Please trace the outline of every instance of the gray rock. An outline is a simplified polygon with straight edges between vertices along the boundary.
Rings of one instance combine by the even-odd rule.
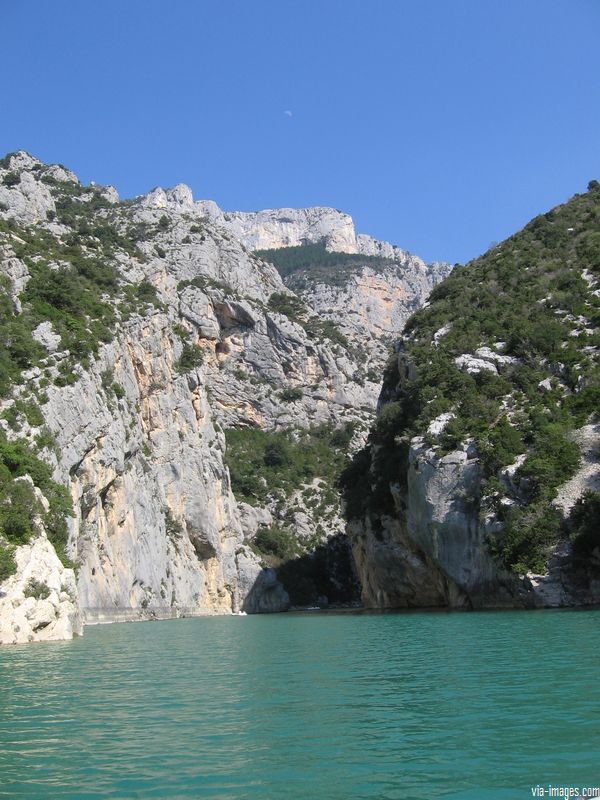
[[[39,324],[32,332],[32,337],[41,344],[50,353],[56,352],[60,344],[61,339],[60,335],[55,333],[51,322],[46,321]]]

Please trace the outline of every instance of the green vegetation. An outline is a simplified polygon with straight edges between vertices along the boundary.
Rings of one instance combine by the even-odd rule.
[[[298,387],[287,386],[279,394],[279,398],[285,402],[291,403],[295,402],[303,397],[303,391]]]
[[[485,471],[481,505],[494,509],[504,520],[504,533],[490,545],[507,567],[516,572],[541,568],[549,547],[560,534],[561,519],[548,508],[560,485],[574,473],[579,463],[579,450],[570,438],[572,430],[597,417],[600,407],[600,303],[583,271],[600,279],[600,186],[594,182],[586,194],[574,196],[569,202],[533,220],[523,230],[468,265],[459,267],[431,293],[429,305],[416,312],[406,326],[401,356],[413,365],[411,380],[399,372],[397,356],[392,358],[384,374],[383,391],[387,402],[371,434],[369,446],[356,456],[341,480],[350,517],[394,510],[389,487],[391,482],[402,484],[407,472],[408,442],[413,435],[425,435],[427,442],[442,454],[473,439]],[[463,354],[473,354],[482,346],[513,358],[492,370],[468,373],[454,361]],[[512,509],[503,508],[497,479],[500,469],[514,462],[520,453],[526,457],[513,478],[520,492]],[[430,422],[446,411],[455,414],[440,436],[426,435]]]
[[[178,291],[181,291],[188,286],[192,286],[204,290],[211,288],[221,290],[226,294],[234,297],[238,296],[234,289],[228,284],[205,276],[197,276],[190,280],[184,280],[179,282],[177,286]]]
[[[40,322],[50,321],[61,338],[61,349],[70,350],[70,364],[86,363],[91,354],[96,353],[100,342],[110,342],[116,319],[114,309],[108,300],[118,290],[118,273],[116,267],[95,255],[87,255],[77,241],[58,239],[42,229],[27,228],[0,220],[0,241],[10,244],[16,256],[25,262],[31,277],[20,296],[23,312],[16,314],[8,292],[8,282],[4,279],[0,284],[0,395],[6,395],[12,383],[19,382],[22,370],[37,364],[44,353],[40,345],[33,339],[31,332]]]
[[[2,182],[6,187],[11,188],[19,184],[20,182],[20,173],[14,172],[8,172],[4,177]]]
[[[111,223],[106,214],[112,210],[112,205],[102,194],[100,190],[92,186],[87,187],[68,181],[59,181],[49,175],[45,175],[40,179],[50,187],[55,200],[56,220],[72,229],[72,234],[68,237],[72,243],[97,251],[104,256],[111,258],[119,249],[141,260],[143,256],[136,246],[136,237],[120,233],[116,225]],[[105,215],[100,217],[99,212]]]
[[[204,355],[204,351],[196,344],[185,342],[183,345],[182,352],[180,357],[176,364],[176,370],[181,373],[186,373],[199,366],[203,363]]]
[[[369,256],[327,251],[324,240],[319,243],[265,250],[256,250],[253,255],[274,265],[284,279],[295,273],[301,273],[304,279],[308,278],[317,279],[327,283],[341,283],[345,282],[344,274],[366,265],[380,267],[394,263],[392,259],[388,259],[377,256]]]
[[[183,527],[179,521],[174,518],[169,508],[166,505],[163,510],[165,521],[165,530],[168,538],[173,542],[177,542],[183,535]]]
[[[20,382],[22,371],[30,367],[37,362],[43,353],[41,346],[34,340],[31,334],[32,327],[22,315],[16,315],[8,289],[8,281],[4,276],[0,276],[0,397],[6,397],[9,393],[13,383]]]
[[[16,572],[16,564],[14,560],[13,553],[14,546],[5,546],[0,543],[0,583],[2,582]]]
[[[352,436],[353,427],[350,423],[344,428],[337,430],[325,425],[306,430],[265,431],[252,428],[230,428],[225,431],[227,444],[226,459],[230,472],[233,491],[237,498],[253,505],[263,504],[274,498],[288,498],[304,484],[310,483],[315,477],[324,477],[330,485],[334,484],[345,462],[348,443]],[[336,493],[331,489],[325,500],[332,503],[336,502]]]
[[[263,560],[271,566],[277,565],[284,561],[299,555],[300,549],[297,540],[289,529],[274,525],[269,527],[263,527],[258,530],[251,544],[252,549],[258,554],[262,556]]]
[[[9,442],[4,433],[0,430],[0,537],[8,543],[8,550],[13,546],[27,543],[35,530],[34,521],[37,516],[42,520],[48,536],[65,564],[69,564],[65,554],[67,539],[66,516],[72,515],[71,499],[66,488],[53,481],[51,477],[52,471],[50,467],[39,459],[23,441]],[[36,498],[33,486],[38,487],[49,503],[49,508],[46,512],[41,504]],[[6,566],[7,558],[7,549],[5,546],[1,560]],[[23,477],[28,475],[32,479],[33,485]]]
[[[161,310],[165,309],[164,304],[159,300],[156,288],[148,280],[144,280],[136,284],[129,284],[123,287],[123,298],[122,308],[125,318],[133,312],[143,315],[147,312],[148,308],[151,307]]]
[[[46,584],[39,581],[34,578],[31,578],[26,587],[24,593],[26,597],[32,597],[38,600],[48,598],[50,594],[50,590]]]
[[[101,375],[101,381],[103,389],[109,394],[113,394],[117,400],[122,399],[125,395],[125,390],[119,383],[115,382],[113,373],[109,370],[105,370]]]

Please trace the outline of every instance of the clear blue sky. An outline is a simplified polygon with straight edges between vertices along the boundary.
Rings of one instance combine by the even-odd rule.
[[[225,209],[253,210],[267,207],[325,205],[343,209],[354,216],[357,229],[396,243],[430,260],[466,261],[523,225],[529,218],[585,188],[590,177],[600,178],[600,0],[252,0],[0,0],[2,91],[0,98],[0,152],[24,148],[44,160],[63,162],[86,182],[113,183],[124,198],[182,181],[190,184],[196,198],[213,198]]]

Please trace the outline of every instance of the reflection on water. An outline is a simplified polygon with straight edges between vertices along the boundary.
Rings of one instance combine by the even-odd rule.
[[[439,613],[374,615],[326,614],[206,618],[88,628],[83,638],[72,642],[13,647],[0,650],[0,796],[40,798],[393,798],[458,797],[497,798],[527,797],[535,784],[597,785],[600,748],[598,658],[600,651],[600,611],[566,612]]]

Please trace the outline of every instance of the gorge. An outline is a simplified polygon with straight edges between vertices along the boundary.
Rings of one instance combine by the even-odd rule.
[[[0,161],[0,369],[0,643],[66,638],[81,633],[84,623],[211,614],[275,612],[296,606],[358,603],[377,608],[440,606],[475,607],[580,605],[599,602],[598,558],[598,342],[600,194],[597,184],[465,267],[426,263],[398,247],[355,232],[351,217],[328,207],[225,213],[213,201],[195,200],[185,184],[121,202],[112,186],[82,185],[72,172],[19,151]],[[349,531],[340,501],[340,475]]]

